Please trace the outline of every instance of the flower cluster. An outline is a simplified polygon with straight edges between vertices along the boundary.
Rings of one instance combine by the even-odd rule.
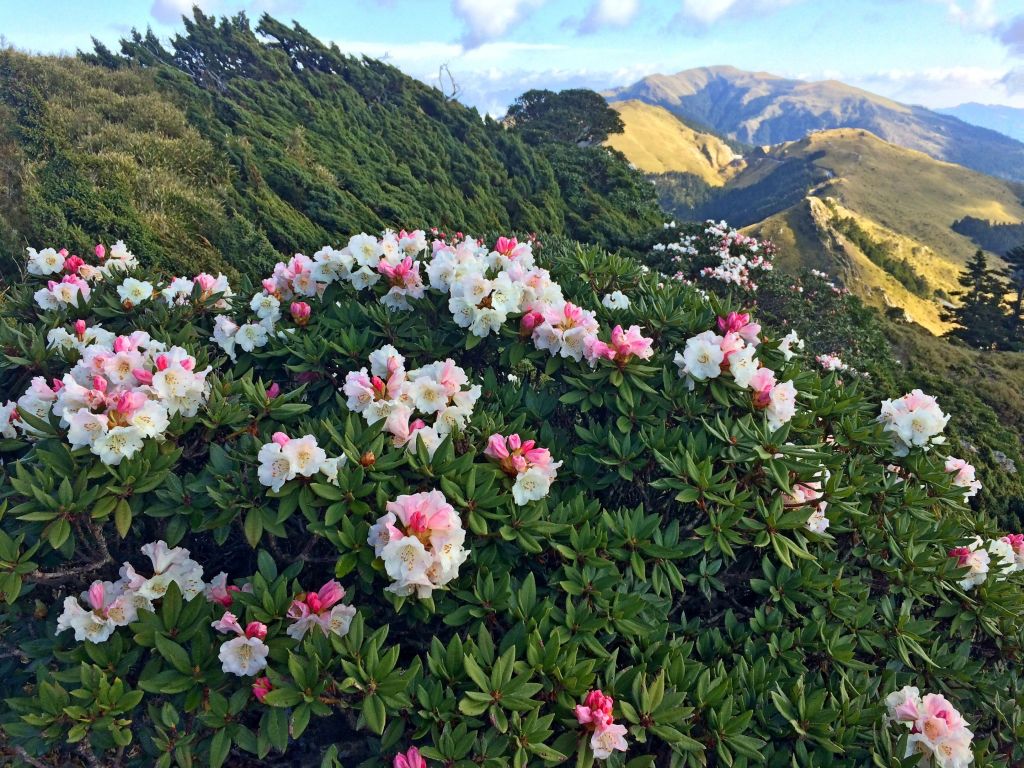
[[[73,448],[87,447],[106,464],[115,466],[141,449],[145,438],[163,439],[173,415],[195,416],[207,397],[209,389],[206,379],[210,369],[196,371],[197,360],[180,347],[168,347],[140,330],[128,336],[114,336],[106,332],[94,334],[92,344],[79,343],[81,357],[69,373],[49,384],[41,377],[36,377],[17,403],[19,410],[43,419],[51,411],[60,418],[61,426],[68,429],[67,440]],[[84,340],[86,332],[83,321],[76,322],[76,337]],[[25,433],[33,434],[32,427],[23,425]]]
[[[595,758],[602,760],[609,758],[614,751],[627,751],[628,747],[625,737],[627,730],[623,725],[614,723],[612,711],[614,702],[612,697],[604,694],[599,690],[592,690],[586,696],[582,705],[576,705],[575,712],[578,723],[591,733],[590,747]]]
[[[76,641],[99,643],[108,640],[117,627],[125,626],[136,620],[138,609],[153,610],[153,601],[162,597],[172,581],[177,584],[185,600],[189,600],[205,591],[206,586],[203,582],[203,567],[189,557],[189,550],[178,547],[169,549],[164,541],[157,541],[143,546],[140,551],[151,560],[153,576],[145,577],[136,572],[131,563],[125,562],[120,570],[120,579],[115,582],[96,580],[81,596],[81,602],[73,596],[65,598],[62,612],[57,623],[57,633],[73,628]]]
[[[918,447],[926,448],[931,445],[946,442],[941,435],[950,417],[942,412],[935,398],[917,389],[895,400],[889,399],[883,401],[878,419],[884,426],[884,430],[892,435],[894,442],[894,452],[896,456],[906,456],[911,448]]]
[[[761,329],[759,325],[751,322],[748,314],[731,313],[726,317],[718,317],[718,326],[723,336],[707,330],[687,340],[683,353],[676,353],[674,361],[678,368],[680,376],[685,378],[692,389],[695,382],[716,378],[725,372],[729,373],[737,384],[752,391],[751,399],[755,409],[764,410],[771,430],[777,430],[795,415],[797,391],[792,381],[778,383],[774,371],[762,365],[755,355]]]
[[[218,655],[224,672],[240,676],[249,676],[254,675],[266,668],[270,648],[264,641],[267,635],[268,629],[266,625],[257,621],[249,622],[243,629],[235,615],[230,612],[225,612],[221,619],[211,623],[212,627],[218,631],[227,634],[233,633],[237,636],[221,644]]]
[[[259,482],[275,491],[280,491],[284,484],[300,475],[307,478],[321,472],[331,484],[337,484],[337,472],[348,461],[345,455],[329,458],[324,450],[318,446],[315,436],[307,435],[300,438],[291,438],[283,432],[276,432],[272,437],[271,442],[263,445],[257,456],[259,462],[258,475]]]
[[[502,471],[514,479],[513,498],[517,504],[523,505],[546,496],[562,462],[554,462],[548,449],[536,447],[535,441],[529,440],[523,441],[517,433],[506,437],[494,433],[488,440],[488,445],[484,452],[487,457],[497,462]]]
[[[838,356],[830,354],[823,354],[816,356],[816,360],[825,372],[832,372],[836,371],[843,372],[850,370],[850,367]]]
[[[340,604],[346,593],[343,587],[335,579],[323,584],[319,591],[299,594],[292,602],[286,615],[295,622],[287,629],[288,636],[300,641],[309,630],[315,627],[326,636],[332,633],[340,637],[347,634],[356,611],[353,606]]]
[[[902,723],[910,732],[908,739],[906,757],[916,754],[925,756],[920,765],[933,765],[942,768],[966,768],[973,760],[971,745],[973,735],[962,716],[945,697],[939,694],[927,694],[922,697],[917,687],[907,686],[890,694],[885,699],[889,723]]]
[[[499,330],[513,314],[520,316],[520,334],[552,355],[595,363],[602,356],[623,365],[634,356],[646,359],[651,356],[651,340],[641,337],[639,327],[613,330],[611,344],[598,341],[599,325],[593,312],[568,303],[547,270],[536,266],[531,243],[500,236],[491,250],[473,238],[460,236],[450,241],[438,237],[429,243],[423,230],[393,232],[388,229],[380,238],[363,233],[350,238],[345,248],[337,250],[326,245],[311,259],[301,254],[276,265],[272,276],[263,281],[263,291],[253,296],[250,306],[258,321],[240,324],[229,318],[218,318],[212,339],[234,359],[237,346],[247,352],[266,345],[281,314],[281,304],[296,296],[321,297],[329,284],[344,280],[360,291],[384,281],[389,288],[379,301],[392,310],[412,310],[410,300],[422,298],[428,288],[445,294],[455,323],[481,339]],[[311,310],[305,302],[291,304],[291,317],[300,326],[308,322]],[[618,291],[605,297],[605,307],[626,308],[630,301]]]
[[[138,261],[121,240],[110,248],[109,256],[105,246],[97,245],[94,250],[96,261],[92,263],[77,255],[70,255],[66,249],[56,250],[50,247],[39,251],[28,247],[27,271],[31,276],[61,276],[60,280],[52,279],[34,294],[35,303],[43,310],[63,309],[69,306],[78,308],[89,301],[92,289],[90,283],[100,282],[113,276],[117,273],[123,273],[138,266]],[[122,291],[133,292],[135,286],[123,285],[117,289],[124,302],[125,297]],[[148,294],[142,285],[137,289],[148,298],[152,293],[152,286],[148,284]]]
[[[466,535],[460,517],[439,490],[408,495],[401,495],[387,504],[386,512],[370,529],[368,543],[373,546],[376,556],[382,559],[387,574],[393,581],[386,589],[400,596],[415,594],[420,598],[429,598],[434,589],[442,587],[457,577],[460,566],[471,553],[463,547]]]
[[[1009,574],[1024,570],[1024,534],[1011,534],[997,539],[984,540],[979,536],[974,538],[968,545],[955,547],[949,553],[949,557],[956,559],[958,567],[968,569],[967,574],[958,583],[962,589],[969,590],[984,583],[995,567],[997,580],[1002,580]]]
[[[945,462],[945,471],[954,475],[952,485],[965,489],[964,498],[965,502],[977,494],[982,487],[982,483],[976,479],[976,468],[965,460],[949,456]]]
[[[724,221],[716,223],[710,220],[705,223],[705,229],[698,234],[684,235],[679,241],[665,245],[656,245],[655,250],[673,252],[673,260],[681,265],[709,251],[719,259],[719,263],[703,268],[701,273],[704,277],[753,291],[758,288],[753,276],[757,271],[765,272],[773,270],[774,245],[769,241],[761,241],[745,235],[729,227]],[[686,273],[681,271],[675,275],[675,279],[685,279]]]
[[[203,303],[216,295],[221,296],[213,305],[216,309],[227,310],[230,306],[230,300],[234,294],[225,275],[219,274],[215,277],[207,273],[201,273],[190,279],[183,277],[176,277],[159,292],[166,303],[171,306],[184,306],[190,302],[197,286],[199,290],[198,300]]]
[[[384,420],[384,430],[393,436],[394,445],[414,451],[421,439],[431,456],[445,436],[466,426],[481,392],[480,384],[470,386],[466,372],[451,359],[431,363],[415,370],[405,371],[405,359],[393,346],[387,345],[370,354],[370,367],[347,373],[343,389],[349,409],[362,415],[370,425]],[[433,424],[429,425],[420,417],[433,418]]]

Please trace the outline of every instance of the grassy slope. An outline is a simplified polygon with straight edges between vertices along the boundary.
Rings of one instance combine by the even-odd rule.
[[[625,126],[624,132],[610,136],[607,144],[622,152],[641,170],[648,173],[682,172],[694,174],[711,186],[721,186],[743,168],[743,162],[734,163],[737,154],[724,142],[713,134],[696,131],[683,123],[665,109],[638,101],[617,102],[612,105],[619,113]]]

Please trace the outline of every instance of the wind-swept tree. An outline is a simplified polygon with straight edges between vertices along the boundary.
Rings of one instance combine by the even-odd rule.
[[[533,89],[524,93],[510,106],[506,118],[508,124],[528,141],[535,143],[549,141],[586,146],[601,144],[611,133],[622,133],[624,125],[618,113],[596,92],[586,89],[570,89],[559,92]]]

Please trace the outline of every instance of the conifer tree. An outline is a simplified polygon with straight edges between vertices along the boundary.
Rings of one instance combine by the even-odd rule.
[[[957,325],[949,334],[959,338],[972,346],[980,348],[1004,348],[1009,345],[1010,319],[1003,300],[1006,290],[1001,273],[989,267],[986,255],[979,249],[957,281],[965,289],[954,294],[961,299],[959,305],[944,313],[943,319]]]

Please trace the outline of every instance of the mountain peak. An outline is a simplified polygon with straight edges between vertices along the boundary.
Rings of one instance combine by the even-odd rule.
[[[719,135],[751,145],[772,145],[801,139],[813,131],[844,128],[865,129],[887,142],[923,152],[934,158],[955,163],[989,174],[1024,182],[1024,143],[960,119],[960,115],[941,114],[918,106],[909,106],[837,80],[809,81],[785,78],[768,72],[750,72],[726,64],[685,70],[672,75],[653,75],[605,93],[610,102],[637,100],[660,106],[690,122],[705,126]],[[1020,110],[1022,126],[1024,131],[1024,110]]]

